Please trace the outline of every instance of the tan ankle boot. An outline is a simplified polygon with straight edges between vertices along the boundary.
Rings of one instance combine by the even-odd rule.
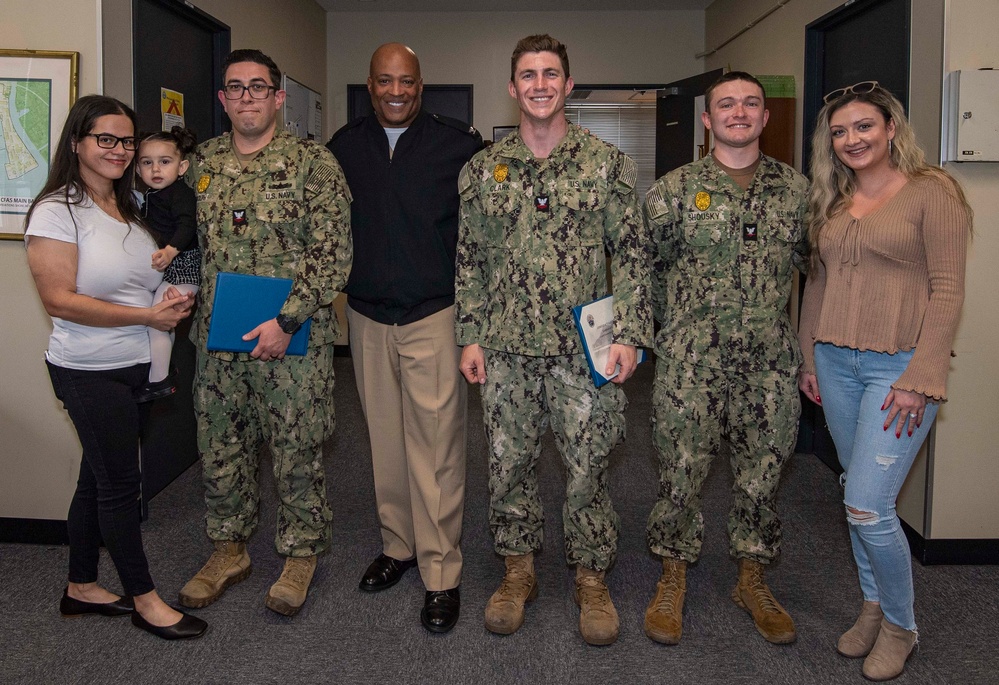
[[[287,557],[281,577],[272,585],[265,599],[265,606],[270,609],[285,616],[293,616],[298,613],[306,598],[309,587],[317,565],[317,556],[307,557]]]
[[[580,609],[579,629],[584,640],[590,645],[609,645],[616,641],[619,631],[619,617],[611,600],[605,580],[605,572],[588,569],[582,566],[577,566],[575,600]]]
[[[228,587],[243,580],[249,576],[252,570],[250,559],[244,542],[226,541],[214,541],[215,550],[208,561],[198,572],[179,592],[179,601],[183,606],[191,608],[202,608],[216,601]]]
[[[849,658],[858,658],[867,657],[874,645],[879,633],[883,614],[879,603],[865,601],[860,614],[854,625],[839,638],[837,649],[838,653]]]
[[[513,555],[505,557],[506,573],[499,587],[489,600],[485,609],[485,627],[491,632],[504,635],[511,634],[520,628],[524,620],[525,604],[532,601],[536,598],[538,591],[533,563],[533,552],[523,555]]]
[[[870,653],[864,661],[862,671],[865,678],[874,681],[884,681],[894,679],[902,673],[906,662],[911,656],[918,641],[916,632],[904,629],[882,618],[879,635]]]
[[[646,635],[652,640],[669,645],[675,645],[679,643],[682,633],[682,613],[686,588],[685,578],[687,563],[684,561],[663,557],[663,573],[657,584],[656,593],[648,605],[645,615],[644,627]]]
[[[795,626],[790,616],[773,596],[763,579],[763,565],[754,560],[739,558],[739,578],[732,595],[734,602],[751,614],[757,629],[766,640],[774,644],[788,644],[794,642],[796,638]]]

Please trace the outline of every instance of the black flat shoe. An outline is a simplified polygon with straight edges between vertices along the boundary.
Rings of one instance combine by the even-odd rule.
[[[182,618],[175,624],[163,627],[154,625],[145,620],[137,610],[132,615],[131,621],[134,626],[163,639],[170,640],[200,637],[207,629],[208,625],[206,621],[182,612]]]
[[[126,596],[109,603],[93,603],[75,599],[68,595],[68,589],[64,589],[64,593],[60,603],[60,612],[63,616],[68,617],[93,614],[105,616],[120,616],[134,613],[134,603],[131,597]]]
[[[144,403],[170,396],[176,392],[176,388],[174,382],[174,374],[172,373],[161,381],[144,384],[135,394],[135,401],[138,403]]]
[[[415,557],[409,560],[398,560],[381,553],[369,566],[359,584],[361,590],[372,592],[384,590],[389,588],[396,584],[407,570],[417,565],[417,561]]]
[[[442,591],[426,591],[425,605],[420,615],[422,625],[429,631],[439,633],[445,633],[451,630],[458,621],[460,610],[460,597],[459,586],[453,589]]]

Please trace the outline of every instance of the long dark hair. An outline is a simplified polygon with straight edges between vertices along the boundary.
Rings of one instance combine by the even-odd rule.
[[[116,99],[100,95],[89,95],[78,99],[71,109],[62,130],[45,185],[32,203],[25,218],[26,227],[36,206],[44,200],[58,198],[68,206],[82,204],[87,196],[88,189],[80,173],[79,160],[73,146],[91,131],[97,119],[102,116],[119,114],[127,116],[133,124],[133,131],[137,131],[137,120],[134,111],[125,104]],[[137,225],[145,229],[132,196],[134,155],[132,160],[120,178],[112,182],[117,209],[124,220],[131,225]]]

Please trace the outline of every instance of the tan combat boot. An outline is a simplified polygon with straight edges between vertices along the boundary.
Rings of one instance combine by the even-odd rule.
[[[251,562],[244,542],[226,541],[214,541],[215,549],[205,566],[179,591],[179,603],[188,608],[202,608],[216,601],[228,587],[245,579],[250,575],[252,568]]]
[[[663,572],[657,584],[656,594],[650,602],[645,613],[644,629],[647,636],[654,641],[669,645],[675,645],[679,643],[682,633],[682,613],[686,588],[686,561],[663,557]]]
[[[883,618],[880,625],[880,631],[873,647],[863,664],[862,672],[865,678],[874,681],[884,681],[893,679],[900,675],[904,670],[905,663],[912,654],[917,641],[917,632],[906,630]]]
[[[505,556],[506,573],[499,587],[489,600],[485,609],[485,628],[494,633],[504,635],[511,634],[520,628],[524,620],[525,604],[532,601],[536,598],[538,590],[533,563],[533,552],[522,555]]]
[[[883,614],[879,603],[865,601],[860,614],[854,625],[839,638],[837,649],[838,653],[849,658],[857,658],[866,657],[871,651],[879,634]]]
[[[757,629],[766,640],[774,644],[788,644],[795,641],[796,633],[793,620],[773,596],[763,579],[763,565],[756,561],[745,558],[739,558],[739,576],[737,584],[732,594],[732,598],[737,605],[745,609],[751,614]]]
[[[270,609],[285,616],[295,616],[305,602],[306,596],[317,565],[317,555],[306,557],[287,557],[281,577],[272,585],[265,599],[265,606]]]
[[[619,631],[619,619],[605,583],[605,572],[588,569],[582,566],[577,566],[575,600],[580,609],[579,629],[583,639],[590,645],[609,645],[616,641]]]

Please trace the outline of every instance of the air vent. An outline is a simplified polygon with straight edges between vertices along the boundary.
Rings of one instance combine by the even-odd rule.
[[[591,90],[573,90],[569,95],[566,100],[585,100],[589,98],[593,91]]]

